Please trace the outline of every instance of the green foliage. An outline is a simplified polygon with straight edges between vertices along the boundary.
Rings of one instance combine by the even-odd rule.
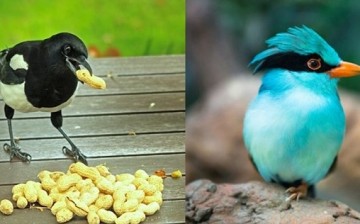
[[[10,47],[17,43],[25,40],[38,39],[43,39],[59,32],[65,31],[74,33],[84,40],[87,46],[94,45],[101,51],[105,51],[109,47],[114,47],[118,49],[123,56],[151,55],[168,54],[181,54],[185,53],[185,0],[63,0],[59,1],[37,0],[17,0],[15,1],[0,1],[1,17],[1,25],[0,48]]]

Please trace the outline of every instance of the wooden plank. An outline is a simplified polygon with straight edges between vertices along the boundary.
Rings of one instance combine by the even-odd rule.
[[[164,203],[161,208],[160,211],[152,216],[147,217],[146,222],[145,220],[144,224],[154,224],[165,223],[180,224],[185,223],[185,200],[174,201],[164,202]]]
[[[99,76],[104,75],[111,73],[117,75],[156,74],[181,73],[185,71],[185,55],[175,55],[171,56],[165,55],[167,56],[138,57],[114,58],[91,58],[90,63],[93,69],[94,74]]]
[[[160,155],[134,156],[112,158],[114,157],[106,158],[89,159],[88,161],[90,166],[94,166],[105,163],[112,173],[116,174],[129,172],[132,173],[139,169],[144,169],[147,173],[152,173],[156,170],[163,169],[168,172],[171,172],[178,169],[183,173],[185,173],[185,154]],[[60,171],[66,171],[72,162],[71,160],[47,160],[45,161],[32,161],[31,163],[15,162],[4,162],[0,163],[0,172],[1,174],[0,185],[7,185],[20,183],[29,180],[36,180],[38,174],[41,170]],[[168,188],[167,191],[170,191],[168,199],[175,199],[184,198],[184,184],[185,178],[181,178],[177,180],[173,180],[170,178],[165,179],[165,180],[175,184],[177,187]]]
[[[180,224],[185,223],[185,200],[179,200],[175,201],[165,201],[162,206],[160,210],[155,214],[152,216],[147,217],[144,223],[142,224],[167,224],[165,223]]]
[[[93,89],[85,85],[80,84],[79,86],[78,95],[97,95],[120,94],[148,93],[171,92],[185,91],[185,76],[183,72],[182,74],[166,75],[150,75],[128,76],[119,76],[105,77],[104,79],[107,85],[107,88],[103,90],[99,90]]]
[[[69,136],[88,136],[111,135],[127,135],[131,132],[140,133],[147,133],[166,132],[183,131],[185,127],[185,112],[176,112],[174,113],[158,113],[140,114],[118,115],[97,116],[77,117],[68,117],[64,120],[64,124],[63,128]],[[61,136],[55,128],[51,124],[50,119],[46,118],[40,118],[38,119],[30,119],[14,120],[13,123],[14,136],[18,136],[22,139],[34,138],[38,139],[58,137]],[[0,134],[0,140],[3,141],[9,138],[7,130],[7,121],[5,120],[0,121],[0,126],[3,130]]]
[[[141,155],[148,155],[150,154],[155,155],[179,153],[185,152],[185,132],[180,133],[171,133],[153,134],[130,136],[102,136],[94,138],[95,137],[85,137],[73,139],[75,144],[79,147],[86,156],[90,158]],[[23,150],[31,155],[33,161],[38,160],[61,159],[68,159],[62,152],[61,148],[65,145],[68,145],[65,139],[59,138],[61,139],[41,139],[21,140],[21,145],[23,146]],[[0,153],[0,162],[8,162],[10,159],[8,154],[6,154],[1,148]]]
[[[159,211],[152,216],[148,216],[143,224],[176,224],[185,223],[185,200],[178,200],[176,201],[165,201],[161,207]],[[17,223],[36,224],[57,224],[55,217],[47,210],[42,211],[42,212],[37,209],[15,209],[15,211],[12,215],[8,216],[0,215],[0,223],[9,223],[13,224]],[[71,224],[87,224],[86,219],[77,217],[66,223]]]
[[[73,103],[63,110],[64,117],[68,116],[91,115],[107,115],[111,114],[134,113],[154,112],[173,111],[185,110],[184,100],[185,102],[185,92],[180,93],[167,93],[149,94],[127,95],[114,95],[92,96],[77,97]],[[49,113],[40,112],[28,113],[15,112],[14,118],[22,118],[31,117],[44,118],[49,117]],[[3,108],[4,103],[0,101],[0,108]],[[4,120],[5,116],[3,114],[0,120]]]

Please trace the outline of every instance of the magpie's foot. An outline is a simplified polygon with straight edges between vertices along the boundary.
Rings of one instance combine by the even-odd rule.
[[[306,183],[303,183],[296,187],[291,187],[286,190],[287,191],[285,192],[290,194],[290,196],[286,198],[286,201],[291,202],[291,201],[296,199],[298,201],[301,197],[305,197],[307,196],[308,186]]]
[[[6,143],[3,146],[4,151],[5,151],[10,154],[10,160],[11,160],[15,157],[19,158],[21,161],[26,162],[30,162],[32,158],[30,154],[26,153],[21,151],[21,147],[19,145],[15,144],[12,144],[10,145]]]
[[[86,165],[88,165],[86,158],[86,156],[75,146],[74,145],[71,149],[65,146],[62,149],[64,154],[73,158],[76,162],[79,161],[85,164]]]

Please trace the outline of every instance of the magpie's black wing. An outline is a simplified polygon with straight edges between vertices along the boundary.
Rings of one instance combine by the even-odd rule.
[[[11,49],[7,49],[0,52],[0,81],[5,84],[10,85],[16,84],[20,84],[24,82],[27,71],[24,69],[17,69],[15,70],[11,68],[9,59],[8,58],[9,51],[11,51]]]
[[[20,84],[25,81],[25,77],[27,73],[28,68],[29,60],[35,56],[34,51],[39,45],[41,41],[27,41],[18,44],[11,48],[0,51],[0,81],[5,84],[9,85]]]

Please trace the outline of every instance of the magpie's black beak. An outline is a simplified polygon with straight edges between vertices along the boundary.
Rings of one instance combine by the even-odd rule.
[[[69,69],[76,75],[76,72],[79,70],[84,70],[82,69],[88,70],[91,75],[92,75],[92,69],[87,60],[84,56],[78,57],[80,58],[75,58],[67,56],[66,57],[66,64]]]
[[[67,67],[71,70],[80,82],[84,84],[85,83],[93,88],[100,89],[105,89],[106,85],[105,81],[101,78],[94,75],[93,75],[91,67],[88,62],[86,58],[87,57],[82,56],[76,58],[65,55],[66,61],[66,63]]]

